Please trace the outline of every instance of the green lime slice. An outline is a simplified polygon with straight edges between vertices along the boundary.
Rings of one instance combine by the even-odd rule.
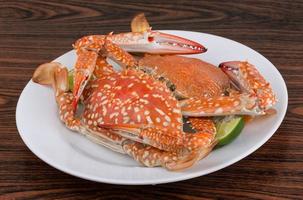
[[[218,141],[217,147],[219,147],[227,144],[231,142],[240,134],[244,127],[244,121],[243,117],[239,116],[235,116],[231,118],[224,118],[217,123],[216,125],[217,131],[216,138]]]
[[[74,70],[70,70],[68,73],[68,76],[69,88],[71,92],[73,90],[74,82],[73,80]]]

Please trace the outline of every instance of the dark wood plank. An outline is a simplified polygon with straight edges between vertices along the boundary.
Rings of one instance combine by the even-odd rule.
[[[161,0],[151,1],[82,1],[78,0],[66,1],[5,1],[0,1],[0,159],[0,199],[127,199],[196,199],[213,198],[228,199],[241,198],[264,199],[300,199],[303,195],[303,89],[303,58],[303,2],[299,0],[273,1],[275,0],[257,1],[166,1]],[[254,48],[273,62],[285,78],[289,92],[289,105],[286,117],[278,131],[264,146],[248,157],[233,165],[210,175],[176,183],[153,186],[121,186],[96,183],[76,178],[61,172],[47,165],[32,154],[19,137],[15,122],[15,109],[18,98],[37,65],[51,60],[69,50],[73,41],[81,36],[94,33],[104,34],[113,31],[120,32],[129,31],[129,21],[135,13],[144,11],[155,29],[181,29],[211,33],[235,40]]]

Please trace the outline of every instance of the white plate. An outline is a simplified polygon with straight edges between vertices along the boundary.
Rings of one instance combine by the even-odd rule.
[[[30,150],[41,159],[50,165],[62,171],[75,176],[94,181],[116,184],[138,185],[166,183],[189,179],[217,171],[238,161],[252,153],[267,141],[274,133],[277,130],[283,119],[287,108],[288,100],[287,88],[282,77],[274,65],[261,55],[255,51],[237,42],[225,38],[203,33],[183,31],[165,31],[165,32],[181,36],[199,42],[208,48],[207,53],[190,56],[202,59],[216,65],[224,61],[237,60],[246,60],[255,65],[264,76],[271,84],[278,97],[279,101],[276,106],[277,114],[254,121],[246,125],[244,130],[238,138],[230,144],[219,149],[212,151],[210,155],[191,168],[181,172],[170,172],[162,168],[148,168],[139,166],[136,162],[126,155],[121,155],[111,151],[90,141],[85,137],[67,129],[59,119],[53,92],[51,88],[39,85],[30,81],[24,89],[19,99],[16,111],[16,121],[19,132],[23,140]],[[74,51],[70,51],[55,60],[69,67],[73,66],[75,62],[75,55]]]

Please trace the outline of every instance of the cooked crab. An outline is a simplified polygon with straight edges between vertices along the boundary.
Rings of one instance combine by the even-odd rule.
[[[55,90],[56,98],[59,107],[60,117],[67,127],[73,130],[81,132],[97,142],[116,151],[130,155],[136,160],[148,167],[158,166],[162,166],[170,170],[175,170],[184,169],[191,166],[203,157],[211,150],[215,143],[214,134],[204,131],[197,130],[195,134],[183,132],[183,127],[181,110],[178,102],[174,97],[165,84],[153,76],[147,74],[136,68],[136,62],[131,55],[125,52],[109,40],[106,40],[100,51],[102,54],[98,57],[99,61],[98,72],[94,71],[96,78],[95,80],[90,80],[87,86],[83,92],[83,98],[84,110],[81,117],[76,117],[73,105],[73,94],[68,90],[67,73],[67,69],[56,63],[49,63],[39,66],[35,73],[33,79],[36,82],[44,84],[52,84]],[[129,66],[120,72],[113,71],[110,66],[106,61],[105,56],[109,55],[117,62]],[[203,120],[197,122],[197,127],[203,123]]]
[[[145,68],[152,69],[153,73],[163,76],[174,91],[177,96],[186,99],[181,101],[182,109],[182,113],[187,116],[197,117],[210,116],[240,114],[251,115],[260,115],[265,114],[267,110],[271,109],[276,102],[276,98],[270,85],[257,70],[253,65],[247,62],[234,61],[221,63],[219,67],[222,71],[211,64],[198,59],[185,57],[168,55],[164,56],[156,55],[147,55],[139,61],[139,65]],[[146,18],[142,18],[138,24],[137,22],[138,29],[145,30],[150,29]],[[232,84],[234,87],[230,87]]]
[[[128,52],[141,52],[159,54],[187,54],[202,53],[206,51],[205,47],[198,43],[184,38],[151,30],[151,28],[145,18],[144,14],[140,14],[135,16],[131,23],[132,32],[126,33],[103,35],[93,35],[82,37],[73,45],[76,51],[78,56],[75,68],[74,82],[76,83],[74,93],[75,98],[73,103],[75,108],[85,86],[89,80],[99,62],[103,62],[102,64],[106,64],[102,60],[98,62],[100,51],[103,47],[106,40],[109,40],[118,45]],[[131,65],[134,63],[127,63],[127,58],[121,58],[121,62],[118,64]],[[109,66],[109,70],[111,70]]]
[[[219,68],[198,59],[178,56],[171,56],[147,55],[139,61],[139,65],[148,68],[152,68],[155,74],[160,74],[167,79],[174,84],[175,94],[179,97],[183,98],[182,103],[182,113],[187,116],[197,116],[195,117],[239,114],[250,115],[262,115],[275,104],[276,98],[269,83],[265,80],[255,67],[247,62],[234,61],[220,64]]]

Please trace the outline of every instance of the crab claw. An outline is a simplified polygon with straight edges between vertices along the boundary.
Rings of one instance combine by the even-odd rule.
[[[237,61],[231,61],[229,62],[224,62],[219,65],[223,72],[228,75],[234,85],[242,92],[253,94],[255,94],[258,100],[258,107],[264,111],[269,109],[273,107],[277,100],[273,91],[270,85],[258,71],[253,65],[247,62]]]
[[[245,81],[243,75],[244,75],[242,70],[241,72],[240,66],[241,62],[239,61],[232,61],[228,62],[224,62],[219,65],[219,68],[228,76],[231,81],[231,82],[236,88],[242,92],[248,92],[249,87]]]
[[[131,26],[132,33],[135,35],[142,35],[144,39],[137,40],[138,44],[134,50],[141,52],[145,52],[155,54],[189,54],[202,53],[208,50],[200,44],[196,42],[180,37],[174,35],[163,33],[156,31],[152,31],[150,25],[145,17],[144,13],[139,13],[132,19]],[[139,45],[144,44],[143,48]],[[131,51],[129,49],[125,48],[127,51]],[[139,37],[134,37],[137,38]]]
[[[170,34],[168,34],[157,31],[153,31],[145,17],[144,13],[140,13],[134,17],[131,23],[131,32],[125,33],[115,34],[111,33],[107,36],[103,35],[91,35],[83,37],[80,39],[73,45],[75,49],[82,47],[87,47],[93,44],[96,46],[103,46],[105,37],[109,40],[116,44],[128,52],[142,52],[152,54],[194,54],[206,52],[207,50],[205,47],[198,43],[191,40]]]
[[[122,41],[117,38],[120,34],[113,35],[111,38],[115,43],[120,45],[123,49],[129,52],[143,52],[153,54],[194,54],[206,52],[208,50],[204,46],[196,42],[177,36],[170,34],[163,33],[158,31],[153,31],[149,30],[149,31],[133,33],[134,32],[123,34],[124,40]]]
[[[115,34],[110,35],[106,36],[106,38],[119,46],[123,49],[128,52],[134,52],[154,54],[194,54],[203,53],[208,50],[202,45],[198,43],[188,39],[170,34],[163,33],[158,31],[148,30],[144,32],[134,32]],[[82,47],[87,47],[93,44],[93,43],[100,46],[104,44],[105,35],[91,35],[80,38],[73,46],[76,50]]]
[[[155,50],[155,53],[164,53],[168,54],[171,53],[173,54],[178,53],[187,54],[202,53],[208,51],[205,47],[198,43],[181,37],[169,34],[159,32],[155,31],[151,31],[151,33],[149,33],[148,39]]]

